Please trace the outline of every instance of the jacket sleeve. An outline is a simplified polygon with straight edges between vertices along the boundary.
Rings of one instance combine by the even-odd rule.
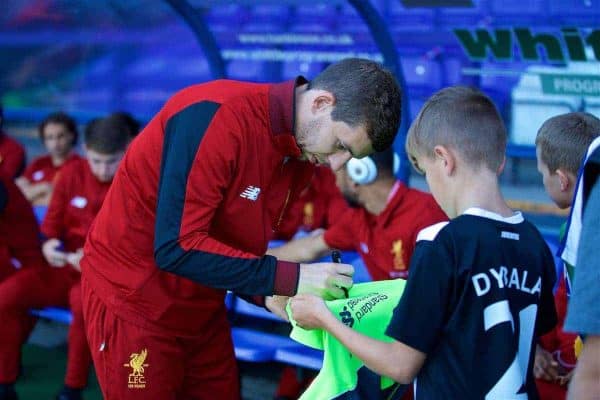
[[[209,232],[215,212],[220,206],[235,173],[242,142],[234,113],[225,107],[213,102],[204,101],[192,104],[170,117],[164,123],[164,139],[159,180],[155,232],[154,254],[155,260],[160,269],[182,276],[204,285],[248,295],[292,295],[296,293],[299,273],[299,264],[280,261],[271,256],[257,257],[228,245],[210,236]]]
[[[70,200],[67,196],[68,177],[69,173],[64,168],[59,174],[56,180],[48,208],[41,225],[40,229],[43,236],[48,239],[55,238],[63,240],[63,235],[66,231],[65,216],[66,209]]]

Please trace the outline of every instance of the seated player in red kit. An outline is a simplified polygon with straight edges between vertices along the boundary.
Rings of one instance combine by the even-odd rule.
[[[309,185],[302,191],[297,200],[290,204],[289,208],[281,222],[279,229],[274,234],[274,239],[285,240],[291,240],[296,234],[308,233],[321,228],[328,228],[333,222],[338,220],[347,210],[348,206],[342,194],[336,185],[336,178],[331,169],[325,166],[317,166]]]
[[[80,289],[80,271],[79,264],[86,235],[94,218],[101,206],[130,138],[129,131],[125,126],[110,118],[105,118],[92,123],[85,133],[86,159],[75,160],[64,167],[56,181],[49,208],[41,227],[42,234],[47,238],[42,247],[43,254],[50,266],[37,271],[32,269],[20,271],[0,284],[1,314],[3,318],[3,326],[0,332],[0,383],[11,387],[17,379],[19,369],[20,349],[26,337],[29,309],[51,306],[69,306],[73,315],[73,320],[69,330],[67,368],[64,387],[56,399],[62,400],[81,399],[81,390],[86,386],[91,359],[84,331]],[[12,400],[17,397],[5,397]]]
[[[76,123],[71,117],[63,113],[55,113],[48,116],[40,123],[38,130],[40,138],[46,149],[48,154],[37,158],[27,166],[23,175],[17,178],[16,182],[28,200],[35,205],[48,205],[52,191],[54,179],[56,175],[67,162],[81,158],[73,151],[78,136]]]
[[[11,180],[14,179],[21,174],[25,166],[25,151],[22,145],[17,141],[6,134],[2,129],[2,125],[4,118],[3,109],[0,104],[0,177]]]

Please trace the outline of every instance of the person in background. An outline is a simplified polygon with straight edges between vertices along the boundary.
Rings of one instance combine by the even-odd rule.
[[[70,116],[61,112],[48,115],[40,124],[38,128],[39,136],[48,154],[36,158],[28,165],[23,175],[16,179],[16,182],[28,200],[34,205],[48,205],[52,191],[54,179],[62,167],[70,161],[81,159],[74,151],[78,136],[76,123]]]
[[[77,400],[81,398],[81,390],[86,386],[91,361],[91,357],[84,331],[80,279],[80,260],[86,235],[103,202],[117,168],[130,140],[129,128],[113,119],[105,118],[97,120],[88,126],[85,132],[85,159],[74,160],[63,168],[56,181],[48,210],[41,226],[41,231],[45,238],[42,248],[42,252],[49,266],[40,271],[31,269],[19,271],[0,285],[0,313],[3,325],[0,331],[0,362],[1,368],[0,381],[9,393],[17,378],[19,370],[20,349],[25,339],[29,321],[29,309],[53,306],[69,306],[74,317],[69,328],[67,366],[63,390],[57,395],[57,400]]]
[[[600,174],[600,144],[595,140],[596,147],[589,155],[586,162],[580,183],[582,187],[581,198],[583,217],[581,233],[577,255],[577,267],[565,325],[565,330],[576,332],[585,336],[584,343],[568,392],[568,400],[596,400],[600,394],[600,307],[598,303],[600,296],[600,290],[598,284],[600,280],[600,259],[598,250],[600,218],[600,184],[597,179]]]
[[[329,227],[342,216],[349,208],[342,194],[336,185],[336,177],[328,166],[316,166],[314,173],[309,184],[301,193],[298,198],[289,207],[281,223],[279,228],[274,234],[274,239],[288,241],[295,237],[300,237],[320,229],[324,229]]]
[[[130,135],[132,139],[136,137],[139,133],[141,129],[141,125],[139,121],[133,117],[131,113],[123,111],[118,111],[110,114],[109,117],[117,119],[121,123],[127,126],[130,131]]]
[[[25,161],[26,159],[24,147],[18,142],[3,131],[2,127],[4,120],[4,114],[2,105],[0,105],[0,177],[7,179],[15,179],[21,174],[25,167]]]
[[[575,112],[553,117],[544,122],[536,135],[537,168],[541,175],[546,192],[559,208],[564,209],[571,207],[574,198],[579,168],[592,141],[600,135],[600,120],[589,113]],[[557,310],[558,320],[557,326],[549,333],[541,338],[536,350],[534,373],[541,398],[551,400],[565,400],[567,392],[567,387],[577,360],[577,349],[582,341],[577,334],[565,332],[563,328],[568,302],[567,288],[570,287],[570,275],[572,275],[574,266],[566,264],[556,292],[554,296]],[[565,225],[561,229],[561,237],[564,233]]]
[[[431,195],[408,187],[393,176],[394,155],[392,149],[359,159],[351,159],[346,166],[337,172],[337,185],[349,202],[360,206],[344,213],[342,217],[332,222],[330,227],[322,231],[269,250],[269,254],[294,261],[301,262],[311,261],[324,256],[333,249],[358,252],[363,260],[373,280],[407,278],[409,274],[408,267],[418,232],[422,229],[435,223],[448,220]]]

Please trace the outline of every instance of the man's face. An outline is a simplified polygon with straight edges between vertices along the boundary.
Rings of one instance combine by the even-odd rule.
[[[72,132],[68,131],[64,125],[59,123],[49,123],[44,127],[43,134],[43,141],[46,148],[51,157],[56,158],[65,158],[72,149],[72,145],[74,136]]]
[[[570,196],[565,195],[565,192],[561,188],[560,176],[555,171],[553,172],[549,170],[548,165],[542,160],[540,147],[536,148],[537,164],[537,170],[542,175],[543,183],[545,190],[548,195],[559,208],[564,209],[569,207],[571,199]]]
[[[124,155],[124,151],[119,151],[112,154],[103,154],[90,149],[86,147],[86,154],[87,160],[93,175],[101,182],[110,182],[113,178],[118,168],[120,162]]]
[[[365,127],[361,125],[353,127],[341,121],[333,121],[330,114],[333,109],[330,105],[329,107],[307,116],[307,120],[299,118],[296,135],[297,143],[302,152],[302,159],[318,164],[328,164],[333,171],[338,171],[351,157],[361,158],[373,152],[372,146]]]

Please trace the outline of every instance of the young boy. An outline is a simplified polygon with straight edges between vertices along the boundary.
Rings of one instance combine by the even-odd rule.
[[[87,160],[81,159],[71,162],[63,168],[56,182],[48,210],[41,227],[42,234],[47,238],[42,247],[43,256],[53,268],[47,267],[40,271],[31,269],[19,271],[0,285],[0,314],[2,318],[2,333],[0,343],[0,386],[7,395],[0,400],[15,399],[13,386],[19,371],[20,348],[26,338],[30,309],[51,306],[69,306],[73,315],[73,320],[69,330],[67,368],[64,387],[58,396],[57,400],[77,400],[81,398],[81,390],[86,386],[91,361],[91,357],[84,331],[79,264],[86,235],[103,202],[130,138],[128,128],[109,117],[98,121],[90,126],[85,132],[85,146]]]
[[[555,274],[552,256],[537,230],[507,206],[500,193],[497,177],[503,166],[506,141],[505,128],[492,101],[477,90],[461,87],[451,87],[436,93],[422,108],[407,137],[407,150],[416,169],[424,173],[434,198],[452,220],[430,226],[419,233],[410,268],[411,276],[386,332],[395,341],[384,343],[359,334],[336,319],[320,299],[305,295],[294,297],[291,302],[293,316],[301,327],[325,329],[334,335],[372,370],[402,383],[415,382],[415,399],[538,398],[532,373],[533,345],[537,336],[548,331],[554,326],[556,318],[552,296]]]
[[[561,115],[548,119],[538,131],[536,139],[537,168],[543,178],[543,183],[547,193],[559,208],[564,209],[570,207],[574,198],[578,172],[587,150],[594,139],[600,135],[600,120],[589,113],[576,112]],[[558,324],[551,332],[543,337],[537,347],[534,368],[537,386],[542,398],[550,400],[566,399],[567,386],[577,359],[576,346],[581,341],[576,334],[564,332],[563,327],[567,306],[567,284],[568,274],[565,273],[555,294],[555,300],[558,317]],[[568,272],[572,272],[573,266],[565,265]]]

